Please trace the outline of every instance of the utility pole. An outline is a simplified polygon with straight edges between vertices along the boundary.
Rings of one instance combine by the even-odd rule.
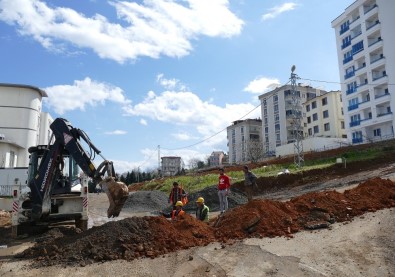
[[[158,175],[161,176],[161,172],[160,159],[160,145],[158,145]]]
[[[301,99],[300,92],[298,93],[296,90],[296,79],[300,79],[294,72],[296,68],[294,64],[291,69],[291,76],[290,78],[292,90],[292,109],[293,107],[292,113],[293,125],[294,147],[294,162],[297,167],[303,167],[304,163],[303,148],[303,144],[302,142],[303,138],[302,115],[302,106],[300,102]]]

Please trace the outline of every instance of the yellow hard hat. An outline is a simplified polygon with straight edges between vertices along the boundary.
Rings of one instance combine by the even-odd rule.
[[[203,197],[199,197],[196,202],[199,203],[204,203],[204,198]]]
[[[183,204],[181,201],[180,201],[177,201],[175,206],[181,206],[182,208]]]

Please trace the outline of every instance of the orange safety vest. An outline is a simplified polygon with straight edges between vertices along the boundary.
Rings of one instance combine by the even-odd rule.
[[[177,190],[178,190],[176,195],[178,196],[176,198],[180,198],[180,200],[185,206],[188,202],[188,198],[187,195],[183,196],[183,190],[182,186],[180,187],[178,187]],[[173,200],[175,192],[175,190],[176,189],[172,188],[169,198],[171,203],[174,204],[179,200],[177,199],[174,202]]]
[[[185,214],[185,211],[183,210],[173,210],[172,212],[171,219],[174,220],[179,216],[181,216]]]

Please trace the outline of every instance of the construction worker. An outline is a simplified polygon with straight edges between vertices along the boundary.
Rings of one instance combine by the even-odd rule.
[[[185,205],[187,201],[187,195],[185,191],[179,186],[178,182],[173,182],[173,187],[169,195],[168,203],[172,203],[173,207],[173,210],[175,210],[177,201],[180,201]]]
[[[253,197],[253,190],[256,189],[257,189],[256,179],[257,179],[256,175],[250,171],[247,165],[246,164],[243,168],[245,179],[244,185],[245,187],[245,191],[247,195],[248,201],[251,201]]]
[[[183,203],[181,201],[177,201],[175,205],[175,209],[170,213],[161,213],[164,217],[169,218],[170,218],[175,221],[178,220],[178,217],[184,215],[185,213],[185,211],[181,208],[183,207]]]
[[[228,208],[228,200],[227,198],[230,191],[230,186],[231,186],[230,182],[230,178],[226,175],[224,173],[224,169],[222,168],[219,169],[220,174],[218,184],[218,193],[220,206],[220,210],[221,214],[225,212]]]
[[[209,223],[209,208],[205,205],[203,197],[199,197],[196,202],[197,203],[196,218],[201,221]]]

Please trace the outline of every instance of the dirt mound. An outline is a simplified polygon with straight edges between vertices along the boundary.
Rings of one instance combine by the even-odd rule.
[[[19,257],[36,259],[35,266],[44,266],[58,264],[79,265],[83,266],[95,262],[119,259],[131,260],[142,257],[148,257],[153,258],[170,252],[195,246],[206,245],[214,241],[226,242],[249,237],[264,237],[285,236],[292,237],[292,234],[300,230],[327,227],[332,223],[346,221],[366,212],[395,206],[395,185],[392,181],[376,178],[361,184],[356,188],[340,193],[332,191],[309,193],[285,202],[266,200],[254,200],[244,205],[229,210],[214,223],[215,219],[208,225],[199,221],[187,214],[175,223],[162,217],[134,217],[107,223],[101,226],[93,228],[83,233],[63,233],[55,232],[46,236],[33,247],[24,251]]]
[[[124,205],[123,209],[129,209],[135,212],[143,212],[150,211],[161,210],[165,209],[168,205],[168,196],[164,192],[158,191],[137,191],[130,194]]]
[[[343,165],[332,165],[332,166],[320,169],[315,169],[294,174],[283,174],[278,176],[264,177],[259,177],[257,180],[258,189],[254,191],[254,195],[260,195],[267,192],[272,192],[285,189],[293,188],[308,184],[312,186],[333,179],[340,179],[345,176],[349,176],[358,172],[371,170],[380,167],[378,166],[384,167],[394,162],[394,156],[387,156],[369,160],[347,163],[346,169]],[[233,183],[232,187],[241,192],[244,192],[244,181],[243,181]]]

